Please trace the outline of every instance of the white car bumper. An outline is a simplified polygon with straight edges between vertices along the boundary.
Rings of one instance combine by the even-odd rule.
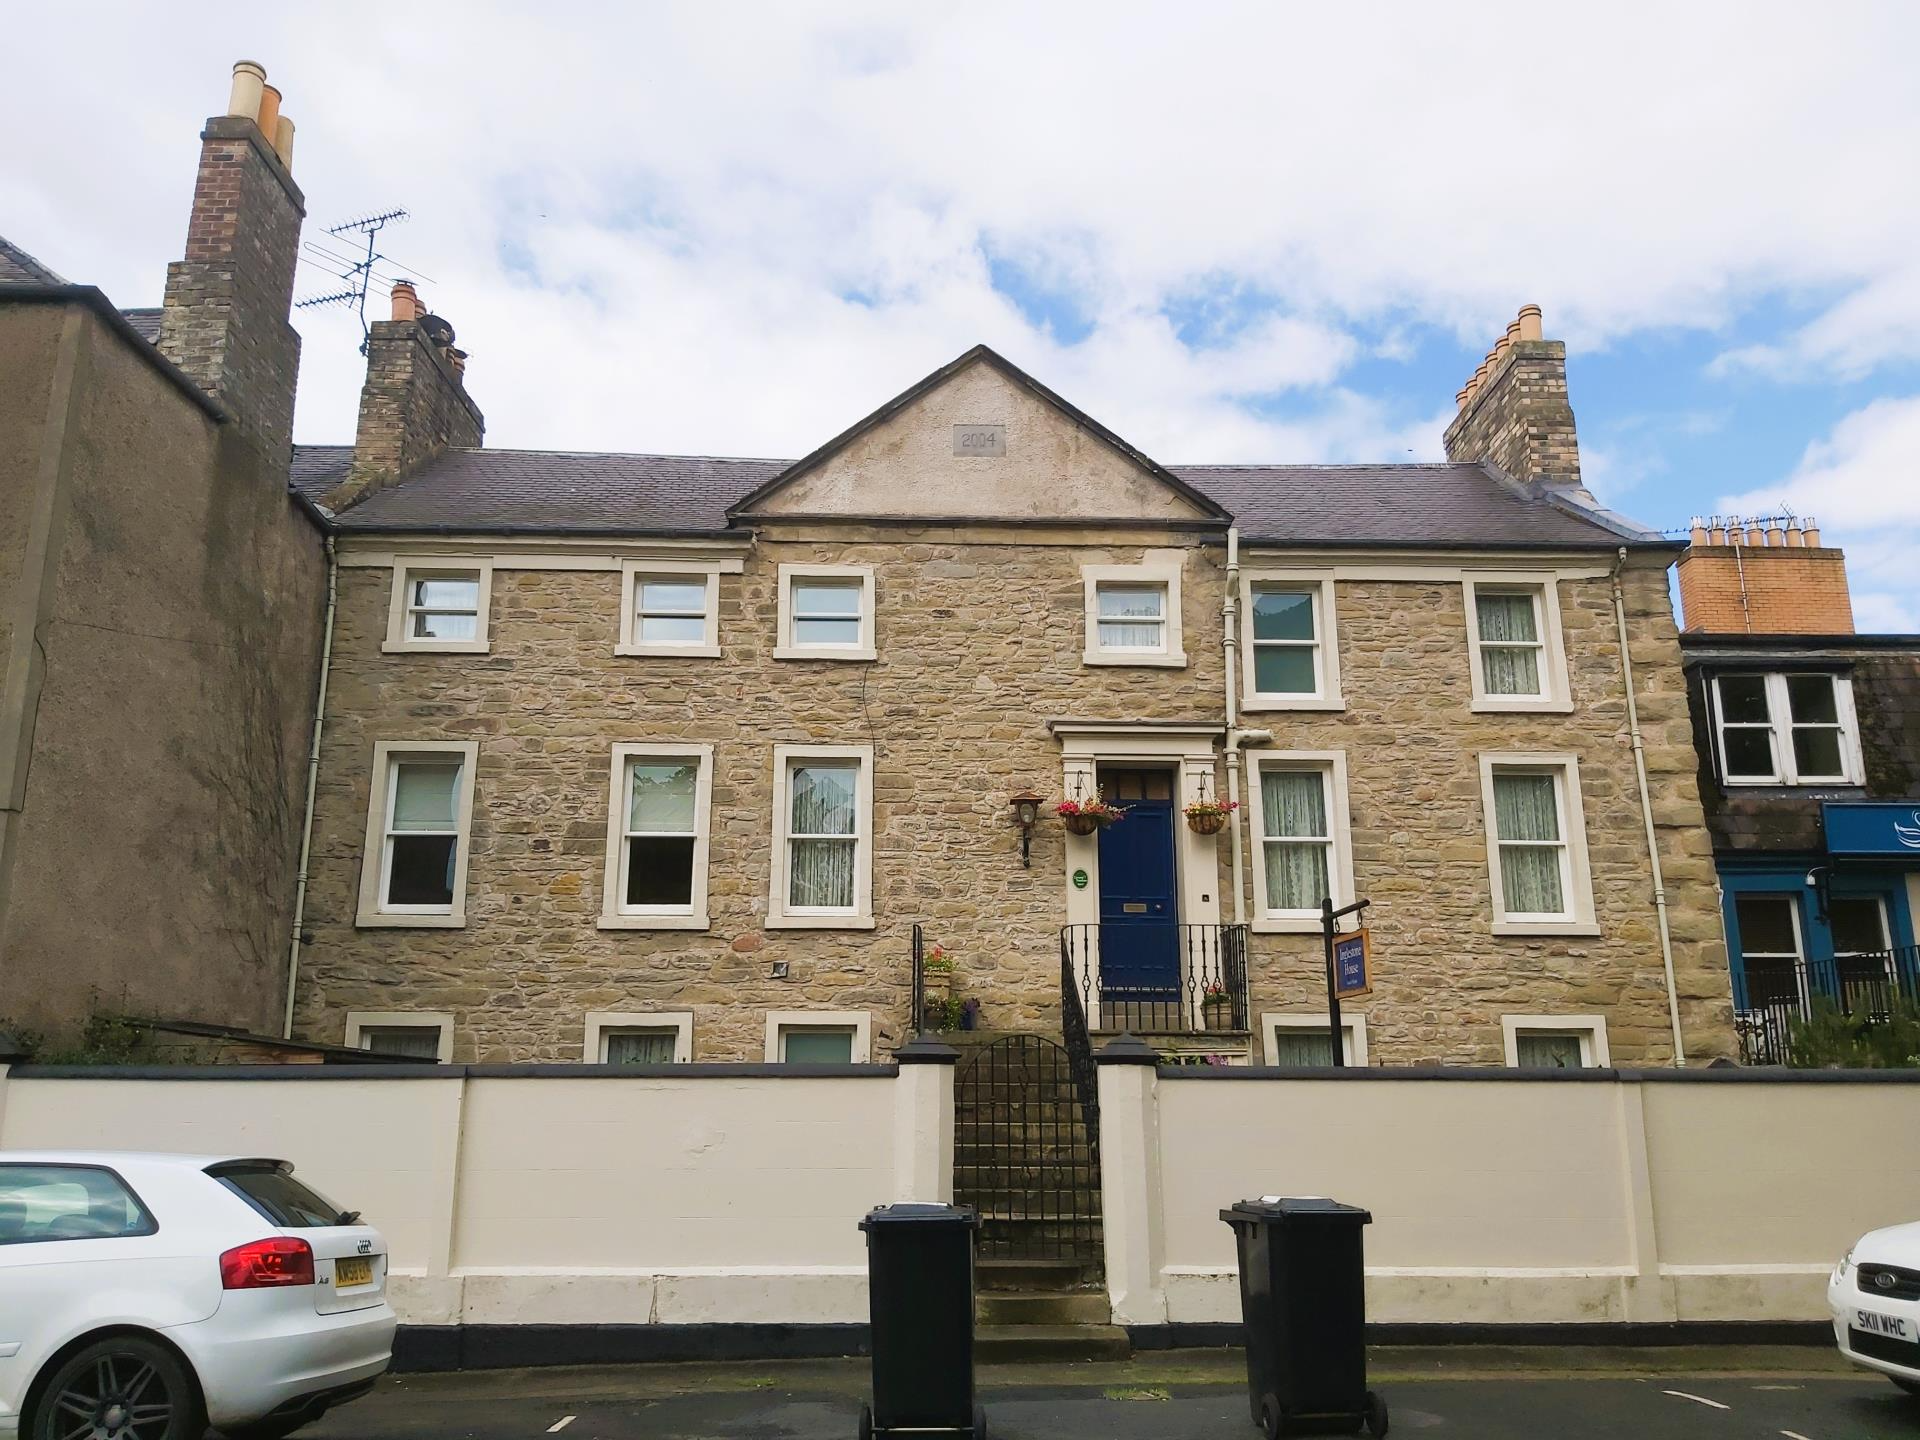
[[[193,1361],[205,1395],[209,1420],[216,1427],[255,1421],[279,1412],[305,1408],[301,1402],[323,1403],[326,1397],[353,1398],[347,1393],[378,1378],[389,1368],[397,1317],[387,1303],[338,1314],[315,1314],[310,1302],[302,1310],[279,1304],[245,1303],[280,1297],[270,1291],[229,1293],[214,1317],[166,1332]]]
[[[1837,1344],[1842,1354],[1856,1365],[1920,1383],[1920,1298],[1897,1298],[1880,1293],[1871,1286],[1863,1290],[1859,1284],[1860,1270],[1857,1262],[1842,1275],[1837,1269],[1829,1281],[1828,1300]]]

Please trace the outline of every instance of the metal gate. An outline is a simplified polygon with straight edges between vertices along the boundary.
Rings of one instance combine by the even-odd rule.
[[[1022,1033],[1002,1037],[976,1051],[963,1065],[956,1082],[955,1199],[976,1208],[982,1217],[979,1252],[983,1259],[1064,1260],[1097,1267],[1102,1259],[1097,1121],[1084,1104],[1069,1050],[1045,1035]]]

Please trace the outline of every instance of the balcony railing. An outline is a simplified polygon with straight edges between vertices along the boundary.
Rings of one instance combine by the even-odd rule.
[[[1095,1030],[1146,1033],[1189,1033],[1250,1030],[1247,982],[1247,926],[1184,924],[1081,924],[1066,926],[1061,933],[1063,980],[1076,988],[1087,1023]]]
[[[1811,1017],[1816,1001],[1830,1002],[1844,1015],[1880,1021],[1889,1017],[1898,1001],[1910,1006],[1920,1004],[1920,946],[1810,961],[1747,957],[1733,976],[1736,1029],[1739,1034],[1743,1062],[1752,1065],[1791,1063],[1791,1033],[1794,1022]]]

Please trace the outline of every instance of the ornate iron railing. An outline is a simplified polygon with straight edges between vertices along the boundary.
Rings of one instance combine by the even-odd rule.
[[[1087,1016],[1077,982],[1074,965],[1063,938],[1061,959],[1062,1009],[1063,1036],[1090,1150],[1097,1165],[1098,1159],[1099,1111],[1097,1076]]]
[[[1733,973],[1735,1020],[1744,1064],[1790,1064],[1793,1025],[1812,1016],[1817,1003],[1828,1002],[1844,1015],[1879,1021],[1889,1017],[1897,1004],[1920,1007],[1920,946],[1824,959],[1798,960],[1749,957]]]
[[[1143,1033],[1199,1033],[1207,1031],[1246,1031],[1250,1029],[1246,925],[1171,924],[1157,927],[1079,923],[1062,929],[1063,985],[1074,990],[1092,1030],[1130,1030]]]

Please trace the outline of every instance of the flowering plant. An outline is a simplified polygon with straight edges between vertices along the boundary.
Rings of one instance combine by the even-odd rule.
[[[1227,990],[1221,982],[1216,980],[1206,984],[1203,991],[1203,999],[1209,1001],[1223,1001],[1229,998]]]
[[[924,955],[923,971],[931,973],[950,973],[956,968],[953,959],[945,952],[944,947],[936,943]]]
[[[1082,800],[1065,799],[1056,805],[1056,813],[1065,818],[1082,816],[1110,822],[1125,816],[1125,809],[1105,801],[1098,793],[1093,798]]]
[[[1203,797],[1184,806],[1184,814],[1190,819],[1217,816],[1224,817],[1239,808],[1239,801],[1224,801],[1214,798]]]

